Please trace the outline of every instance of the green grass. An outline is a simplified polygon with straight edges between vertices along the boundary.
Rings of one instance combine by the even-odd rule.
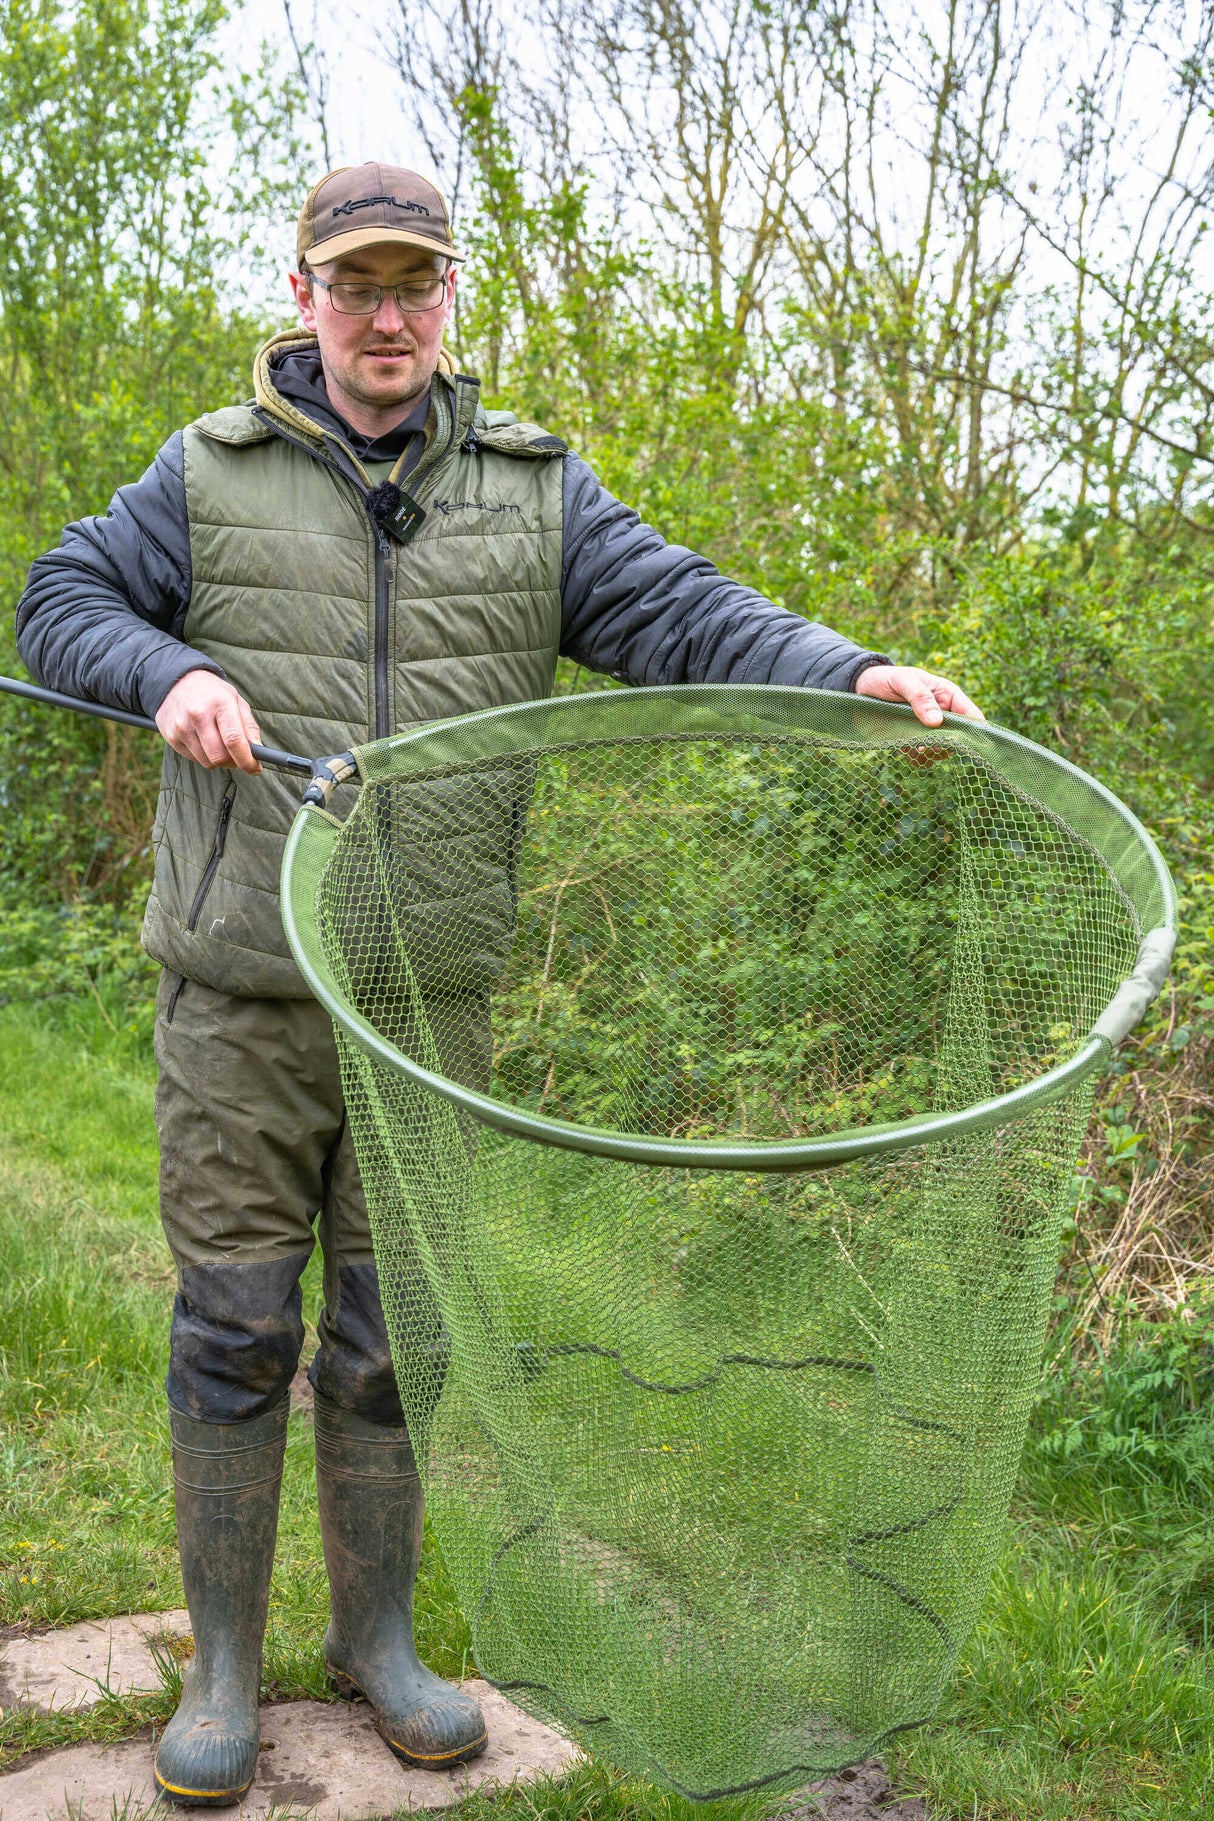
[[[181,1606],[183,1598],[175,1555],[166,1405],[163,1390],[174,1276],[156,1216],[156,1153],[151,1059],[89,1018],[40,1024],[11,1009],[0,1014],[0,1308],[0,1551],[0,1624],[68,1624],[84,1618]],[[266,1684],[281,1696],[325,1693],[320,1641],[328,1609],[317,1528],[309,1423],[297,1412],[291,1421],[267,1646]],[[7,1752],[81,1736],[109,1737],[162,1714],[158,1701],[110,1703],[90,1716],[49,1720],[7,1715],[0,1731],[0,1750]],[[419,1584],[418,1633],[423,1650],[440,1673],[458,1675],[464,1662],[468,1637],[436,1559],[428,1550]],[[314,1318],[320,1293],[319,1252],[304,1277],[305,1312]]]
[[[1209,1323],[1200,1306],[1186,1324],[1128,1330],[1116,1354],[1082,1374],[1059,1367],[1049,1376],[1027,1452],[1007,1548],[939,1723],[906,1745],[904,1768],[955,1813],[1011,1821],[1176,1821],[1209,1813],[1214,1796],[1214,1413]]]
[[[1056,1376],[1039,1413],[1004,1556],[939,1723],[905,1739],[897,1755],[903,1784],[926,1792],[933,1814],[969,1821],[1191,1821],[1214,1807],[1214,1440],[1207,1333],[1200,1323],[1151,1343],[1132,1336],[1098,1376]],[[178,1605],[163,1389],[172,1275],[157,1224],[151,1062],[147,1052],[85,1005],[41,1020],[22,1007],[0,1011],[0,1545],[0,1624],[51,1624]],[[325,1693],[319,1647],[327,1602],[314,1510],[309,1426],[292,1417],[266,1664],[267,1692],[285,1696]],[[684,1804],[597,1765],[562,1781],[469,1803],[479,1821],[604,1821],[686,1821]],[[104,1701],[86,1715],[6,1716],[0,1724],[0,1763],[43,1745],[126,1736],[169,1714],[169,1687],[153,1697]],[[443,1674],[461,1672],[468,1638],[435,1554],[428,1549],[418,1591],[421,1650]],[[305,1281],[305,1308],[314,1317],[320,1285],[315,1260]]]

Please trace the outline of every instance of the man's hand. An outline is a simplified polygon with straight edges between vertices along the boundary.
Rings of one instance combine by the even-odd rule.
[[[870,667],[861,673],[854,684],[854,693],[884,701],[905,703],[911,707],[919,720],[927,726],[940,726],[943,711],[950,711],[983,723],[985,716],[957,684],[916,667],[884,665]]]
[[[184,674],[166,695],[154,719],[163,738],[176,751],[206,768],[228,767],[256,775],[263,769],[250,750],[250,741],[261,743],[261,734],[250,707],[232,685],[208,670],[195,670]]]

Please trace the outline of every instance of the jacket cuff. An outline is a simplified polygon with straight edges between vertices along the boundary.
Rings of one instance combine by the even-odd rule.
[[[183,676],[194,670],[206,670],[226,681],[226,673],[216,662],[176,640],[166,640],[165,644],[148,655],[139,667],[136,689],[142,712],[153,719],[167,694]]]
[[[859,678],[867,669],[875,667],[893,667],[893,660],[884,655],[872,653],[864,653],[859,656],[851,667],[846,682],[842,685],[845,691],[854,692]]]

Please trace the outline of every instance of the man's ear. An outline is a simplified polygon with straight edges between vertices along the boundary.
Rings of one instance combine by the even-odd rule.
[[[288,274],[291,288],[303,326],[309,333],[316,333],[316,319],[311,288],[307,274],[303,274],[293,271]]]

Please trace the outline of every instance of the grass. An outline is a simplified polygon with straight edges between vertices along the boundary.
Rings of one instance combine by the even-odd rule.
[[[155,1214],[156,1155],[150,1059],[85,1014],[78,1022],[40,1024],[10,1009],[0,1013],[0,1134],[0,1482],[12,1491],[0,1503],[0,1625],[63,1625],[88,1617],[176,1607],[184,1602],[175,1553],[164,1378],[174,1277]],[[283,1697],[325,1693],[320,1647],[328,1602],[316,1520],[309,1424],[299,1412],[291,1420],[267,1645],[267,1685]],[[156,1703],[108,1703],[89,1717],[39,1719],[6,1716],[0,1747],[6,1753],[71,1737],[117,1736],[129,1722],[162,1717]],[[419,1582],[418,1631],[423,1650],[442,1674],[459,1675],[467,1649],[467,1634],[431,1551]],[[305,1310],[314,1319],[320,1295],[319,1253],[304,1278]]]
[[[1209,1317],[1199,1304],[1186,1322],[1126,1329],[1116,1350],[1080,1373],[1058,1361],[1048,1379],[1023,1466],[1007,1548],[939,1724],[906,1746],[904,1769],[955,1814],[1011,1821],[1167,1821],[1209,1813],[1214,1792],[1214,1416]]]
[[[1214,1807],[1214,1405],[1208,1328],[1199,1308],[1197,1318],[1152,1331],[1130,1329],[1120,1345],[1080,1372],[1059,1363],[1040,1407],[1002,1562],[938,1723],[904,1740],[896,1755],[902,1784],[925,1792],[932,1814],[969,1821],[1185,1821]],[[0,1521],[0,1624],[52,1624],[182,1604],[174,1552],[163,1389],[172,1275],[156,1221],[151,1062],[145,1049],[86,1006],[49,1016],[0,1010]],[[326,1611],[306,1418],[292,1417],[267,1652],[266,1692],[280,1698],[325,1693],[319,1646]],[[465,1812],[480,1821],[642,1821],[683,1821],[684,1804],[596,1764],[558,1783],[473,1800]],[[45,1745],[128,1736],[171,1712],[171,1686],[152,1697],[104,1700],[87,1714],[6,1715],[0,1725],[0,1765]],[[421,1650],[442,1674],[460,1673],[468,1638],[435,1554],[427,1549],[418,1596]],[[305,1308],[314,1318],[320,1286],[314,1261],[305,1280]]]

